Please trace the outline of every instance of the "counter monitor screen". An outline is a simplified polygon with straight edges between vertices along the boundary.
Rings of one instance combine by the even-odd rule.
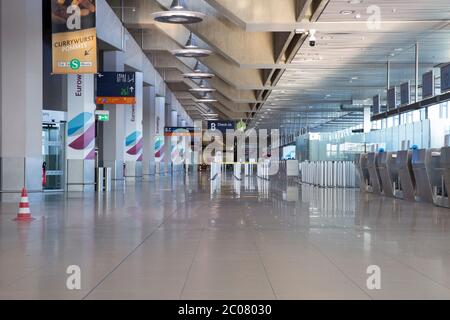
[[[396,87],[393,87],[389,89],[387,95],[387,102],[388,110],[391,110],[396,108],[397,102],[397,96],[396,98],[397,92]]]
[[[423,73],[422,80],[422,98],[424,99],[429,98],[434,96],[434,75],[433,71],[431,71],[424,74]]]
[[[410,83],[408,80],[408,82],[401,84],[400,90],[401,100],[401,104],[402,106],[410,104]]]
[[[447,65],[441,68],[441,93],[443,93],[449,91],[450,91],[450,64]]]
[[[377,114],[381,113],[380,102],[380,95],[377,95],[373,97],[373,107],[372,112],[373,114]]]

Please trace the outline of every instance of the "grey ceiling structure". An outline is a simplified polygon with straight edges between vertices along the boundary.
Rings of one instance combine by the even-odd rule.
[[[419,62],[420,74],[441,63],[450,62],[450,4],[448,0],[210,0],[185,0],[186,8],[205,14],[204,22],[198,24],[186,25],[171,25],[154,21],[152,13],[169,9],[172,0],[109,0],[111,5],[150,58],[180,102],[194,119],[204,119],[206,109],[224,119],[245,119],[252,126],[269,128],[280,127],[290,132],[307,127],[312,131],[330,131],[342,129],[361,123],[363,113],[348,111],[349,106],[359,107],[365,103],[369,103],[373,95],[380,94],[383,101],[388,84],[387,68],[388,60],[390,65],[389,85],[396,85],[409,80],[413,83],[415,72],[415,45],[419,46]],[[173,57],[169,51],[183,48],[191,32],[195,35],[199,47],[213,51],[211,56],[200,59],[201,63],[216,76],[207,83],[217,91],[210,93],[215,102],[204,105],[198,102],[201,95],[189,90],[199,88],[199,82],[183,78],[183,74],[192,72],[196,63],[195,59]],[[316,47],[309,46],[309,30],[316,30]]]

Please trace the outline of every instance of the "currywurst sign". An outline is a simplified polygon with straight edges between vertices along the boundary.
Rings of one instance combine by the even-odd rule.
[[[52,5],[52,68],[54,74],[92,74],[97,73],[97,47],[96,24],[96,0],[50,0]]]

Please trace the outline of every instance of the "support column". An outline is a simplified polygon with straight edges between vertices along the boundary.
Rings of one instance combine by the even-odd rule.
[[[155,175],[155,148],[154,150],[155,142],[155,98],[155,87],[147,86],[149,87],[144,87],[143,97],[144,101],[143,110],[143,134],[144,138],[143,155],[143,175],[144,179],[148,179],[151,176]]]
[[[364,114],[363,129],[364,133],[370,133],[372,128],[371,119],[371,108],[369,107],[364,107]]]
[[[180,166],[175,163],[174,160],[176,159],[178,150],[177,149],[178,139],[180,138],[176,137],[172,137],[170,140],[171,147],[171,154],[170,159],[172,170],[173,173],[178,172],[180,168]],[[178,112],[172,109],[171,112],[171,122],[170,126],[175,127],[179,126],[178,119]]]
[[[124,180],[124,172],[123,168],[124,162],[125,147],[124,143],[125,139],[125,110],[130,106],[120,105],[105,105],[103,109],[109,111],[110,115],[110,121],[102,124],[102,146],[100,154],[100,165],[104,167],[108,167],[112,168],[112,179],[117,181],[118,180]],[[124,52],[111,51],[113,52],[104,52],[104,72],[124,72]]]
[[[168,137],[164,136],[164,150],[165,155],[164,160],[165,173],[166,173],[170,175],[172,171],[171,162],[171,152],[172,154],[171,145],[171,137]],[[171,111],[172,109],[171,98],[171,94],[166,92],[166,100],[164,112],[165,116],[164,127],[170,127],[171,125],[171,120],[172,115]]]
[[[165,139],[164,135],[165,117],[165,97],[156,97],[155,102],[155,129],[154,150],[155,154],[156,174],[164,174],[165,170],[165,165],[164,161],[165,157]]]
[[[1,201],[14,201],[20,196],[19,192],[25,185],[31,191],[42,191],[41,177],[42,163],[42,119],[43,85],[42,6],[41,1],[31,0],[21,0],[7,1],[1,0],[0,5],[0,133],[0,191]]]
[[[135,84],[136,96],[136,104],[126,109],[125,114],[125,133],[126,137],[124,142],[125,144],[125,178],[138,179],[142,178],[143,142],[143,128],[142,124],[143,120],[143,74],[137,71]]]
[[[67,168],[67,190],[76,192],[95,191],[95,166],[96,152],[95,139],[96,133],[95,114],[96,106],[94,103],[94,75],[67,75],[68,120],[67,129]]]

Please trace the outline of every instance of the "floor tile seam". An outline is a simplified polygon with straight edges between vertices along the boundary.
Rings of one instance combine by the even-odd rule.
[[[183,286],[180,291],[179,295],[178,300],[183,300],[182,298],[186,290],[187,285],[190,276],[200,248],[202,240],[203,240],[205,234],[206,228],[205,226],[202,226],[201,233],[199,240],[196,246],[196,249],[193,255],[190,265],[186,274],[185,282],[184,282]]]
[[[269,275],[267,268],[265,264],[256,240],[256,232],[257,230],[253,227],[249,227],[250,232],[251,230],[252,236],[252,242],[257,254],[259,260],[264,271],[266,279],[272,291],[273,297],[274,295],[275,300],[279,300]]]
[[[450,291],[450,286],[435,279],[431,277],[425,273],[420,270],[417,269],[413,266],[401,260],[396,256],[393,254],[388,252],[384,249],[381,248],[380,245],[376,244],[374,245],[376,249],[376,250],[388,256],[393,260],[407,268],[415,272],[420,275],[424,278],[427,279],[433,283]]]
[[[110,271],[81,299],[85,300],[99,287],[117,270],[118,270],[123,263],[135,253],[157,232],[158,232],[165,223],[167,219],[163,219],[161,223],[149,234],[127,255]],[[172,216],[175,215],[178,210],[177,208],[172,212]]]
[[[310,243],[313,248],[314,248],[326,259],[346,278],[355,286],[362,292],[372,300],[374,300],[374,297],[373,297],[353,279],[343,270],[326,254],[323,252],[321,248],[312,241],[307,239],[307,242]]]

